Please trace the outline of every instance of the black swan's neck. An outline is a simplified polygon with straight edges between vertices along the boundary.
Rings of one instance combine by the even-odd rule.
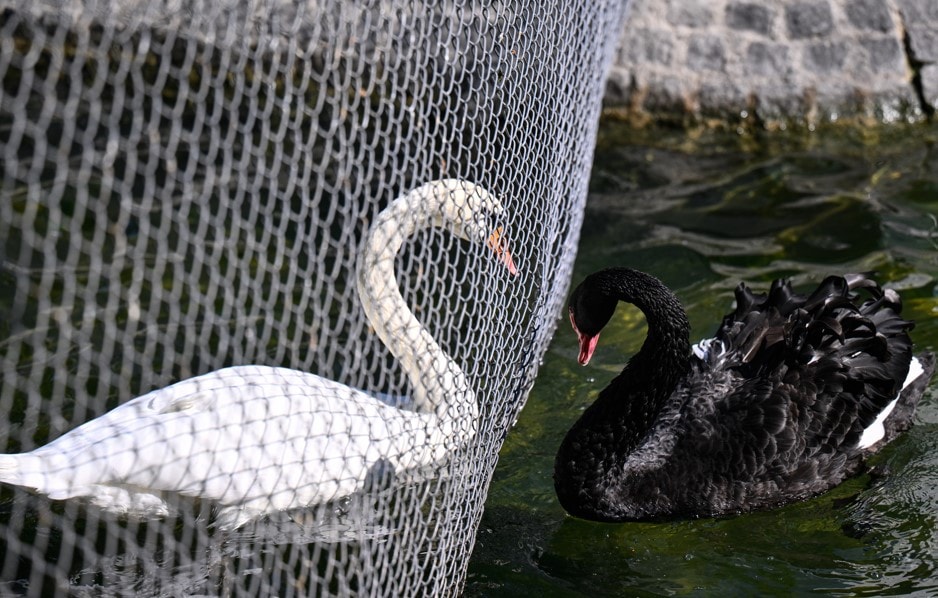
[[[584,509],[589,509],[594,519],[598,513],[583,503],[583,491],[596,497],[599,493],[588,490],[592,486],[600,487],[609,470],[622,466],[623,462],[649,432],[662,408],[677,386],[686,376],[690,367],[689,325],[685,311],[676,296],[656,278],[638,271],[622,268],[611,268],[593,274],[584,281],[574,294],[583,300],[578,303],[585,309],[589,305],[604,305],[611,311],[618,301],[630,302],[643,312],[647,322],[648,332],[640,351],[632,357],[620,375],[611,382],[571,429],[561,445],[555,465],[555,482],[560,500],[569,512],[576,514]],[[596,319],[603,321],[611,312]]]
[[[685,310],[676,296],[658,279],[642,272],[626,268],[610,268],[594,274],[589,282],[594,291],[612,299],[633,304],[644,313],[647,323],[647,336],[639,352],[634,355],[619,378],[629,377],[633,389],[671,387],[665,391],[665,398],[676,383],[685,375],[690,359],[689,325]]]

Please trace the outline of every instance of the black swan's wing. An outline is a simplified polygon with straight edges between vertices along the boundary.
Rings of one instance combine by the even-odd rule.
[[[671,514],[718,515],[771,507],[806,498],[825,491],[855,472],[860,464],[861,450],[842,450],[844,445],[854,444],[850,411],[847,407],[840,416],[831,417],[836,409],[817,411],[832,398],[806,391],[799,381],[786,382],[768,377],[742,378],[731,371],[714,374],[723,378],[719,383],[734,387],[709,406],[700,403],[685,411],[682,423],[684,430],[674,448],[669,467],[655,472],[655,483],[664,483],[663,478],[679,483],[666,490],[672,499]]]
[[[794,499],[804,498],[826,489],[832,473],[836,473],[835,482],[843,478],[846,461],[842,453],[815,451],[805,433],[814,419],[801,402],[805,395],[795,385],[783,384],[766,376],[745,378],[730,370],[707,372],[691,377],[672,396],[676,405],[664,411],[680,414],[666,429],[655,430],[649,440],[630,456],[618,483],[609,489],[606,503],[622,507],[622,519],[642,519],[660,516],[693,516],[726,514],[779,505]],[[814,451],[814,458],[806,459]]]
[[[832,276],[823,281],[814,292],[807,296],[794,293],[787,281],[775,281],[767,295],[754,294],[742,284],[736,291],[737,309],[725,317],[715,337],[721,346],[720,356],[711,356],[711,368],[731,370],[744,379],[767,379],[792,388],[791,403],[810,415],[809,441],[821,447],[857,444],[862,433],[897,397],[908,372],[912,356],[910,339],[907,332],[913,325],[900,317],[901,303],[895,291],[881,289],[874,281],[858,274],[844,277]],[[863,289],[866,299],[854,291]]]
[[[799,398],[792,387],[776,385],[768,378],[738,378],[726,373],[728,379],[720,382],[734,388],[708,405],[698,402],[684,412],[684,425],[688,428],[676,453],[675,462],[698,463],[705,475],[727,480],[743,480],[763,477],[773,463],[790,458],[785,456],[805,451],[804,435],[799,433],[806,425],[803,411],[797,405]],[[688,387],[688,393],[706,392],[705,386],[713,383],[713,378],[701,380],[701,388]]]
[[[858,470],[866,450],[875,450],[910,425],[915,406],[935,366],[933,354],[919,355],[915,367],[923,373],[903,390],[913,357],[908,331],[913,324],[901,318],[899,296],[862,276],[829,277],[810,295],[796,294],[787,282],[775,281],[767,295],[754,294],[742,284],[736,291],[737,307],[724,320],[713,341],[673,397],[676,412],[681,411],[666,467],[644,468],[635,459],[629,468],[641,478],[625,482],[632,496],[657,492],[656,497],[645,496],[641,505],[663,503],[661,496],[667,496],[667,507],[655,507],[661,512],[692,515],[729,513],[780,505],[824,492]]]

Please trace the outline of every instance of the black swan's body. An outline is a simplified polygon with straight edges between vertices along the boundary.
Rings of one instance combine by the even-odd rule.
[[[777,506],[824,492],[858,471],[863,459],[910,426],[916,404],[925,390],[935,366],[934,354],[913,355],[908,331],[913,324],[901,318],[899,295],[862,276],[828,277],[809,297],[794,293],[787,282],[775,281],[768,295],[753,294],[742,284],[736,291],[737,310],[725,317],[714,339],[690,347],[688,318],[676,297],[656,278],[634,270],[614,267],[588,276],[571,295],[570,319],[580,338],[580,363],[588,362],[600,333],[620,301],[631,302],[645,313],[649,332],[641,349],[568,432],[555,461],[555,487],[562,506],[574,516],[603,521],[641,520],[672,516],[712,516]],[[865,290],[866,300],[853,291]]]

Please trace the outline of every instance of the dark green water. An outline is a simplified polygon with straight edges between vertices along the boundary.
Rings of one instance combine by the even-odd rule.
[[[875,472],[853,479],[824,496],[777,510],[729,518],[654,523],[598,524],[567,517],[557,502],[552,485],[553,456],[567,429],[640,345],[645,335],[641,313],[620,306],[589,367],[576,365],[576,341],[566,322],[561,322],[524,411],[501,452],[469,570],[466,592],[469,596],[744,595],[938,595],[938,383],[933,382],[920,407],[915,427],[875,457]],[[919,349],[938,349],[938,129],[920,127],[883,134],[818,133],[808,138],[745,139],[713,136],[691,140],[680,134],[646,134],[647,139],[606,127],[597,150],[591,195],[574,274],[574,284],[593,271],[610,265],[625,265],[652,272],[674,289],[688,309],[695,339],[710,336],[732,303],[732,290],[742,279],[761,290],[775,277],[789,277],[805,288],[830,273],[870,271],[903,294],[903,315],[918,322],[912,337]]]

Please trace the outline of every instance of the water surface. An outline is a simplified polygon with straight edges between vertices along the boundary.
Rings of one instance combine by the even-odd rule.
[[[933,383],[920,406],[915,427],[877,455],[872,470],[817,498],[780,509],[735,517],[652,523],[600,524],[567,517],[557,502],[552,485],[553,456],[566,431],[644,340],[644,321],[637,309],[620,306],[589,367],[578,367],[576,339],[562,320],[524,411],[501,452],[469,570],[468,596],[551,595],[786,595],[810,593],[858,596],[938,594],[938,384]],[[711,335],[732,304],[732,290],[742,279],[760,291],[775,277],[789,277],[799,288],[808,288],[830,273],[868,271],[903,294],[903,315],[918,322],[912,334],[919,351],[938,347],[938,129],[920,127],[883,133],[831,132],[798,138],[771,136],[759,139],[714,134],[693,138],[681,133],[638,134],[607,125],[601,135],[573,284],[591,272],[615,264],[652,272],[673,288],[688,309],[694,339]]]

